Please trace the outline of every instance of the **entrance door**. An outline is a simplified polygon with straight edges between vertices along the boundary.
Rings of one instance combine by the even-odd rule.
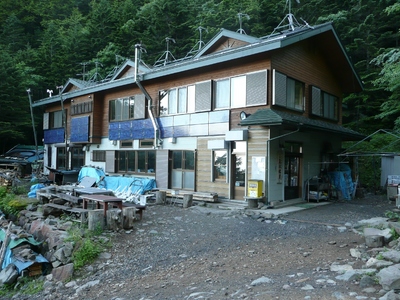
[[[298,198],[300,197],[299,195],[300,191],[299,182],[300,157],[299,155],[291,154],[286,154],[285,157],[285,182],[284,199],[286,200]]]
[[[176,150],[172,152],[172,164],[171,169],[172,167],[171,178],[171,188],[176,189],[194,190],[195,166],[195,151],[186,151]]]
[[[244,200],[245,193],[246,169],[246,142],[242,141],[239,142],[235,142],[235,147],[232,152],[231,166],[232,166],[231,170],[233,171],[232,178],[232,183],[234,187],[233,190],[234,196],[233,194],[233,199],[238,200]]]

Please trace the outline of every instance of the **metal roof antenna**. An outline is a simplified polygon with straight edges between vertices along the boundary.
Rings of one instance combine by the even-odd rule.
[[[313,27],[309,26],[307,22],[302,19],[302,20],[305,24],[306,25],[301,25],[297,20],[293,14],[291,9],[292,7],[292,0],[284,0],[286,1],[285,10],[287,6],[288,8],[288,13],[270,35],[266,36],[267,39],[271,37],[273,35],[278,32],[282,33],[286,31],[294,31],[297,29],[307,27],[313,29]],[[299,4],[300,4],[300,0],[294,0]],[[287,24],[285,24],[285,21],[287,21]],[[261,37],[264,38],[266,37]]]
[[[245,31],[242,27],[242,18],[245,17],[248,21],[250,18],[251,17],[247,14],[242,13],[238,13],[237,15],[239,19],[239,23],[240,27],[236,32],[240,33],[241,34],[247,35]]]
[[[91,82],[98,82],[103,79],[99,72],[98,73],[99,69],[99,66],[103,66],[97,59],[95,62],[95,72],[89,80]]]
[[[82,76],[82,80],[85,81],[87,81],[88,74],[87,70],[87,66],[91,63],[89,62],[83,62],[79,64],[81,65],[83,70],[82,69],[82,73],[76,74],[78,76]]]
[[[169,50],[169,44],[172,40],[173,43],[176,43],[174,39],[172,38],[166,37],[168,38],[165,38],[167,50],[160,56],[162,57],[158,58],[154,65],[155,67],[168,64],[169,62],[177,60],[175,58]],[[172,61],[171,59],[172,57]]]
[[[196,29],[199,31],[199,39],[195,45],[193,47],[187,54],[185,57],[185,58],[189,58],[196,55],[205,45],[204,41],[202,39],[202,31],[205,30],[208,34],[208,30],[205,28],[200,26]]]

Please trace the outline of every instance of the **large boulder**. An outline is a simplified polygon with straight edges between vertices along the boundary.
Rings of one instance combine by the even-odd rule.
[[[8,264],[6,268],[3,269],[0,273],[0,284],[12,284],[17,280],[18,276],[18,271],[15,265],[11,263],[9,264]]]

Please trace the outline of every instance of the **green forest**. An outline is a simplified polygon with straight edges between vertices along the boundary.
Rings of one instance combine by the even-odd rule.
[[[58,92],[56,86],[62,85],[70,78],[101,80],[127,58],[134,59],[134,47],[138,42],[146,46],[146,53],[141,57],[147,65],[153,65],[166,49],[166,38],[170,38],[169,49],[176,59],[183,58],[199,41],[200,32],[205,44],[221,28],[237,31],[241,25],[246,34],[257,37],[268,36],[279,25],[289,11],[289,7],[299,23],[312,25],[328,22],[332,22],[364,84],[364,92],[344,96],[343,125],[368,135],[382,129],[391,133],[374,137],[364,151],[395,151],[400,145],[396,143],[397,133],[400,128],[400,105],[397,100],[400,93],[400,64],[399,35],[400,3],[395,0],[379,0],[375,1],[357,0],[251,0],[244,1],[230,0],[51,0],[44,1],[26,0],[0,0],[0,146],[1,153],[18,143],[34,144],[28,92],[33,101],[48,97],[47,88]],[[39,142],[42,135],[41,124],[42,112],[35,108],[34,113]]]

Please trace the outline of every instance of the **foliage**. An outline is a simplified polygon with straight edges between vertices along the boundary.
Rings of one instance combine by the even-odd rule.
[[[0,147],[3,151],[17,143],[33,143],[29,105],[26,90],[31,88],[33,101],[47,97],[46,90],[63,84],[70,78],[102,80],[124,59],[133,57],[135,44],[142,43],[148,51],[142,57],[148,65],[152,65],[166,52],[166,37],[171,38],[170,51],[177,60],[183,57],[199,43],[199,27],[203,28],[202,41],[206,43],[222,27],[236,32],[240,27],[238,15],[242,16],[242,30],[247,34],[257,37],[265,37],[271,34],[278,25],[287,24],[288,4],[291,3],[291,11],[299,23],[312,25],[327,22],[333,23],[366,89],[358,94],[344,95],[343,124],[367,135],[381,128],[389,129],[400,128],[400,106],[396,103],[400,93],[400,71],[398,43],[400,35],[398,25],[394,21],[400,17],[400,6],[397,0],[375,1],[350,0],[346,1],[308,0],[301,1],[263,0],[240,1],[236,0],[93,0],[89,1],[73,0],[51,0],[40,3],[16,0],[12,1],[0,1],[0,106]],[[37,128],[41,128],[41,107],[34,110]]]
[[[98,256],[101,252],[101,248],[95,243],[90,239],[84,239],[82,243],[78,246],[78,248],[73,254],[72,258],[74,265],[74,267],[78,269],[89,263],[93,262]]]
[[[25,209],[28,204],[28,202],[24,199],[20,198],[14,194],[10,193],[3,196],[5,197],[0,197],[0,209],[6,216],[11,215],[18,215],[19,211]]]
[[[72,256],[72,260],[76,269],[78,269],[94,261],[98,256],[106,247],[111,246],[105,244],[102,239],[98,239],[97,237],[102,234],[103,230],[98,226],[95,231],[90,231],[86,229],[76,227],[72,227],[68,232],[68,237],[65,241],[71,241],[75,244],[74,249]]]

